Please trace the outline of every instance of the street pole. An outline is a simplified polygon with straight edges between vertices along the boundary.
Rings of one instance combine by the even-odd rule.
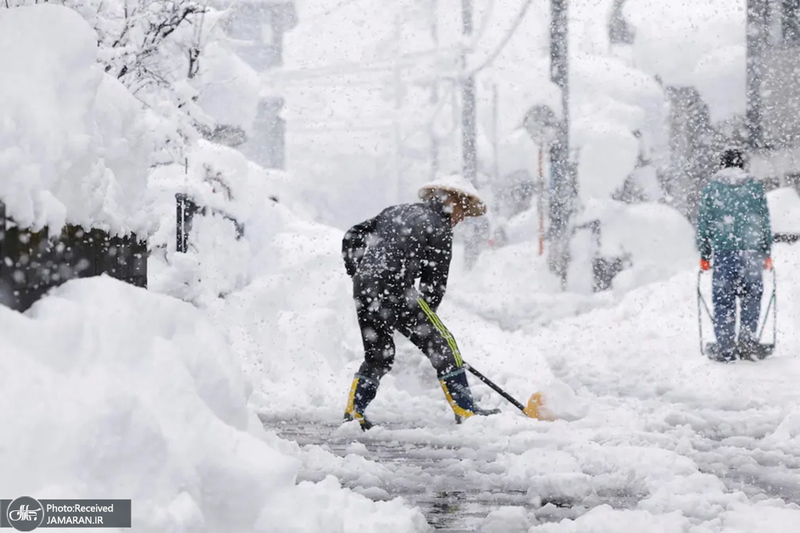
[[[562,287],[566,286],[567,269],[569,258],[570,218],[577,189],[569,162],[569,106],[567,20],[567,0],[551,0],[550,50],[551,60],[551,81],[561,89],[562,103],[562,115],[556,136],[550,147],[551,186],[550,205],[550,236],[551,240],[549,261],[551,270],[561,278]]]
[[[467,75],[467,46],[470,41],[473,31],[473,11],[472,0],[462,0],[462,17],[464,45],[462,55],[462,67],[465,77],[462,81],[462,169],[464,177],[475,185],[477,174],[476,133],[476,111],[474,74]]]
[[[747,0],[746,10],[746,117],[748,136],[748,144],[751,152],[764,148],[764,141],[762,105],[763,56],[765,50],[768,26],[767,12],[768,8],[766,0]]]
[[[439,141],[436,130],[435,118],[431,121],[430,128],[430,148],[431,170],[431,180],[435,180],[439,172]],[[431,36],[434,48],[438,49],[439,44],[438,27],[438,0],[431,0]],[[430,101],[434,110],[439,102],[439,91],[438,87],[439,83],[437,76],[432,83]]]
[[[474,74],[468,72],[469,67],[467,59],[473,32],[473,9],[472,0],[461,0],[462,10],[462,36],[463,40],[462,51],[462,115],[461,119],[462,131],[462,173],[464,178],[477,187],[477,164],[476,141],[476,106]],[[470,231],[465,243],[465,261],[468,271],[474,266],[481,252],[482,230],[487,227],[485,219],[477,220],[473,219],[468,224]]]
[[[492,141],[494,153],[493,162],[493,178],[496,184],[499,182],[500,175],[499,164],[499,96],[496,82],[492,87]]]
[[[395,174],[394,195],[394,202],[399,203],[403,200],[403,146],[401,118],[402,109],[403,87],[401,68],[398,59],[401,53],[402,24],[399,14],[394,19],[394,47],[395,57],[393,67],[394,95],[394,109],[393,132]]]
[[[545,192],[545,185],[543,173],[543,148],[540,144],[538,148],[538,183],[537,206],[537,210],[539,221],[538,250],[539,257],[544,254],[544,203],[543,199]]]

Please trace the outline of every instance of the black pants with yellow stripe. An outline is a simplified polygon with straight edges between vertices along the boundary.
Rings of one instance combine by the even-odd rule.
[[[414,288],[398,291],[387,291],[378,284],[361,283],[355,299],[359,324],[365,351],[365,360],[358,371],[359,375],[376,383],[391,369],[395,356],[394,331],[398,331],[406,337],[428,357],[440,378],[460,368],[462,364],[461,356],[454,338]]]
[[[354,282],[356,308],[365,351],[365,359],[355,376],[348,399],[345,418],[351,417],[362,420],[364,411],[375,396],[381,379],[392,367],[395,356],[394,331],[398,331],[405,336],[429,358],[436,372],[446,398],[459,420],[472,415],[476,410],[468,384],[460,352],[454,338],[435,313],[413,287],[393,291],[382,283],[355,277]]]

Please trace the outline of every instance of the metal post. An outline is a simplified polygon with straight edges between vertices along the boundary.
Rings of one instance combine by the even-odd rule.
[[[402,24],[401,17],[397,15],[394,21],[394,49],[395,55],[393,67],[394,95],[394,113],[393,126],[394,160],[395,172],[393,201],[398,203],[402,201],[403,197],[403,145],[402,132],[400,120],[402,110],[403,88],[402,73],[399,58],[401,54]]]
[[[188,196],[184,193],[176,193],[176,251],[178,252],[185,253],[188,248],[188,202]]]
[[[556,137],[550,146],[551,177],[550,214],[550,231],[551,243],[549,259],[551,270],[557,274],[565,286],[569,252],[570,229],[569,220],[571,215],[573,202],[577,192],[574,176],[569,163],[569,101],[567,27],[567,0],[551,0],[550,50],[551,56],[551,79],[562,91],[562,115]]]
[[[543,147],[539,145],[538,152],[538,184],[537,209],[539,221],[538,252],[539,256],[544,255],[544,203],[545,185],[543,173]]]
[[[435,116],[430,125],[430,147],[431,169],[431,180],[436,179],[439,172],[439,141],[435,127]],[[431,0],[431,35],[433,46],[438,49],[439,44],[438,27],[438,0]],[[438,77],[432,84],[430,100],[433,108],[435,109],[439,102]]]
[[[497,84],[493,84],[492,89],[492,141],[494,153],[493,162],[493,176],[495,183],[499,182],[500,175],[499,162],[499,96],[497,86]]]
[[[477,186],[476,122],[475,82],[474,74],[467,74],[468,68],[467,56],[473,32],[473,11],[472,0],[462,0],[462,20],[464,46],[462,50],[462,65],[463,77],[461,81],[462,85],[461,128],[462,134],[462,173],[465,179]],[[473,220],[468,223],[472,230],[465,243],[465,259],[467,270],[471,269],[477,260],[480,253],[484,220]]]
[[[749,147],[751,151],[757,150],[764,147],[764,138],[761,94],[763,77],[763,55],[765,50],[768,28],[767,12],[768,8],[767,0],[747,0],[746,33],[746,114]]]
[[[474,184],[477,176],[476,138],[476,112],[474,75],[470,75],[462,79],[462,148],[463,176]],[[473,31],[472,8],[472,0],[462,0],[462,17],[464,41],[468,43]],[[462,59],[462,67],[466,75],[467,65],[467,49],[464,48]]]

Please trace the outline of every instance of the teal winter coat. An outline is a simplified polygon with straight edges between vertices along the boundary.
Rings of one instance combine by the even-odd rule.
[[[760,251],[766,256],[770,256],[772,239],[769,213],[763,184],[738,168],[727,168],[718,172],[703,191],[700,207],[697,234],[697,245],[700,251],[701,259],[710,260],[714,252],[729,251]]]

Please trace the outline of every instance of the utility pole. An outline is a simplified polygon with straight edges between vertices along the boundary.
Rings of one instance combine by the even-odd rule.
[[[755,151],[765,147],[763,127],[762,104],[763,57],[766,47],[768,27],[768,6],[766,0],[747,0],[746,11],[746,116],[749,150]]]
[[[539,145],[538,150],[537,168],[538,172],[538,183],[537,206],[539,233],[538,236],[538,255],[541,256],[544,254],[544,242],[545,238],[544,225],[544,196],[546,189],[543,172],[543,167],[544,151],[543,146]]]
[[[394,62],[393,66],[394,98],[394,110],[393,133],[395,177],[394,190],[394,202],[401,203],[403,196],[403,144],[401,118],[403,101],[403,94],[404,90],[402,78],[402,73],[398,58],[399,58],[402,52],[401,39],[402,41],[402,24],[401,17],[399,14],[395,16],[394,25]]]
[[[492,143],[494,152],[493,163],[493,179],[498,183],[500,178],[499,159],[499,95],[497,85],[495,82],[492,86]]]
[[[439,140],[437,136],[435,118],[431,121],[430,128],[430,144],[431,174],[431,180],[435,179],[439,172]],[[438,49],[439,44],[438,27],[438,0],[431,0],[431,36],[434,48]],[[437,76],[433,81],[431,91],[430,101],[433,108],[436,108],[439,102],[439,80]]]
[[[549,261],[551,270],[561,278],[562,286],[566,286],[566,277],[569,258],[569,243],[571,235],[570,218],[578,188],[569,161],[569,105],[567,19],[567,0],[551,0],[550,48],[551,64],[551,80],[561,89],[562,103],[562,115],[556,136],[550,147],[551,175],[550,216],[550,250]]]
[[[473,11],[472,0],[462,0],[462,17],[464,45],[462,55],[462,68],[465,76],[462,80],[462,171],[465,178],[475,185],[477,175],[476,128],[475,82],[473,74],[467,75],[467,46],[471,39],[473,32]]]

